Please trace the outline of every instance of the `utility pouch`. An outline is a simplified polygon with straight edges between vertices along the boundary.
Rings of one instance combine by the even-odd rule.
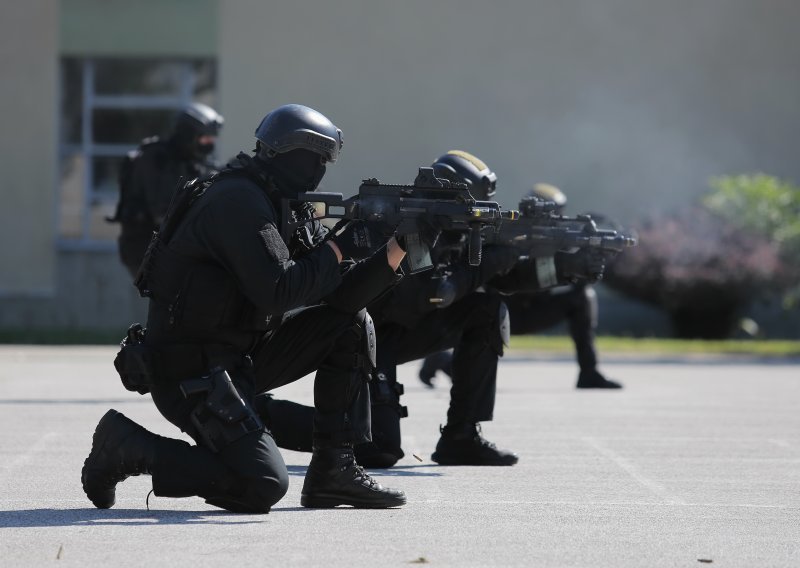
[[[185,399],[197,395],[198,401],[191,414],[191,420],[205,446],[213,452],[218,452],[249,433],[263,429],[263,424],[255,412],[239,395],[227,371],[221,367],[215,367],[209,374],[199,378],[182,381],[179,386]]]
[[[144,395],[148,393],[153,382],[153,373],[155,352],[144,343],[146,331],[141,324],[135,323],[130,326],[126,336],[120,344],[120,349],[114,361],[114,365],[119,375],[123,385],[127,390]]]

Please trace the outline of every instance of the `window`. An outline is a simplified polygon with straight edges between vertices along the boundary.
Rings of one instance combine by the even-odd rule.
[[[104,218],[112,215],[118,198],[117,176],[123,157],[145,137],[168,134],[177,111],[194,100],[215,107],[216,67],[212,60],[125,59],[90,59],[64,58],[61,65],[60,194],[58,217],[59,227],[59,245],[64,248],[97,249],[112,249],[120,226],[107,223]]]

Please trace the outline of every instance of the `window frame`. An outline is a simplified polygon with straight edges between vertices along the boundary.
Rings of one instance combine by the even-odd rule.
[[[143,110],[153,109],[178,111],[193,101],[197,78],[192,66],[198,61],[206,61],[206,58],[160,58],[160,61],[176,64],[180,67],[179,90],[178,95],[140,95],[134,94],[102,95],[95,92],[95,65],[98,60],[115,58],[85,57],[65,57],[59,64],[59,93],[65,93],[66,83],[64,59],[74,59],[80,64],[82,88],[81,99],[81,139],[79,143],[65,142],[63,108],[59,108],[59,122],[58,155],[59,173],[57,177],[58,188],[56,217],[57,221],[56,246],[58,250],[77,251],[105,251],[116,250],[116,239],[100,239],[91,237],[92,205],[110,203],[107,193],[96,190],[94,176],[94,158],[113,157],[121,158],[137,147],[139,142],[128,144],[96,143],[92,140],[94,109]],[[63,218],[62,203],[64,190],[62,169],[65,159],[75,155],[83,157],[85,166],[83,176],[80,221],[80,236],[73,238],[63,236]],[[207,58],[213,64],[217,64],[213,59]],[[119,198],[116,193],[113,203]]]

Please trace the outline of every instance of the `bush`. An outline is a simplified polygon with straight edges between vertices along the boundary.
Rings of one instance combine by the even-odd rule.
[[[775,243],[736,226],[698,205],[679,214],[649,220],[636,227],[640,245],[626,251],[608,268],[605,281],[609,287],[631,297],[647,302],[663,309],[670,315],[676,337],[713,339],[728,337],[735,330],[743,311],[758,294],[782,285],[786,271]]]
[[[712,191],[702,201],[706,208],[736,226],[762,236],[776,244],[781,258],[790,273],[786,276],[790,282],[785,298],[786,307],[797,304],[800,297],[800,209],[800,188],[792,184],[764,174],[720,177],[711,180]]]

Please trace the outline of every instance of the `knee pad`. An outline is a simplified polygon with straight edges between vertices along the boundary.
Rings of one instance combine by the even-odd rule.
[[[598,324],[598,307],[597,294],[592,286],[588,285],[584,287],[585,299],[592,329],[596,328]]]
[[[333,356],[337,364],[352,362],[352,366],[363,368],[369,375],[376,366],[376,334],[373,321],[366,309],[362,309],[354,315],[352,323],[340,336],[336,341],[335,348],[339,353]]]

